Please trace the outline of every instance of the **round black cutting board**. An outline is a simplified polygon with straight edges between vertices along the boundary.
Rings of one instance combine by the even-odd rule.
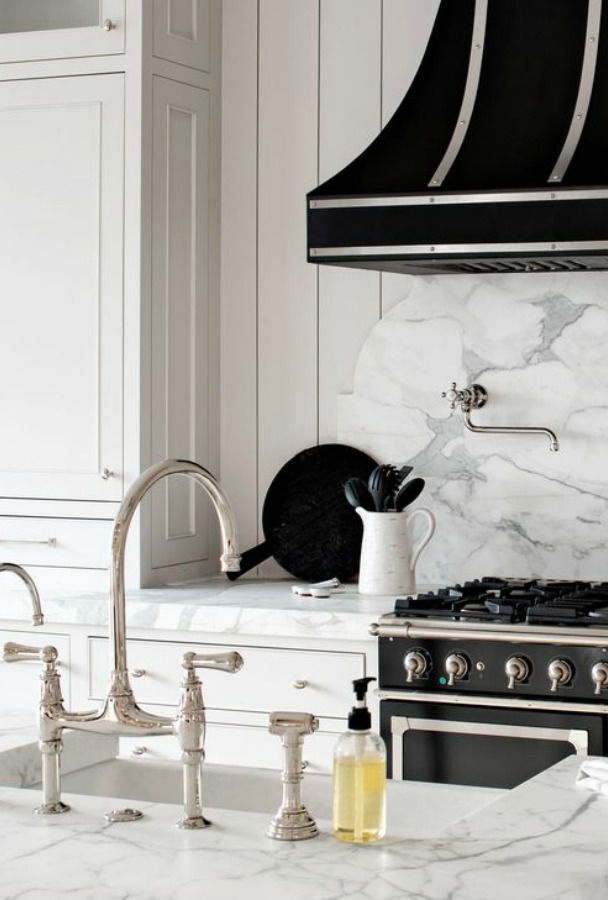
[[[303,450],[287,462],[274,477],[265,498],[262,515],[265,542],[241,554],[241,571],[227,574],[231,581],[273,556],[280,565],[295,578],[310,582],[336,577],[344,582],[358,573],[363,530],[362,521],[344,496],[344,485],[348,478],[355,476],[367,480],[377,462],[363,451],[343,444],[323,444]]]

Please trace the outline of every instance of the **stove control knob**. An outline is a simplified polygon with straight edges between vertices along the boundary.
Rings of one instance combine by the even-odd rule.
[[[453,653],[448,656],[445,661],[445,670],[448,676],[447,686],[453,686],[455,682],[464,678],[468,670],[468,663],[465,657],[461,654],[457,653]]]
[[[524,681],[529,677],[530,669],[528,662],[522,657],[513,656],[508,659],[505,665],[505,673],[508,678],[508,689],[514,690],[516,684]]]
[[[556,659],[549,664],[548,671],[548,675],[551,682],[551,692],[556,692],[559,686],[567,685],[571,681],[573,673],[571,665],[566,661],[562,659]]]
[[[407,673],[406,682],[411,683],[417,678],[421,677],[426,671],[428,666],[428,662],[426,657],[422,652],[414,650],[407,653],[404,659],[404,666]]]
[[[595,689],[594,693],[599,695],[604,687],[608,687],[608,664],[604,662],[598,662],[592,667],[591,674],[591,678],[595,685]]]

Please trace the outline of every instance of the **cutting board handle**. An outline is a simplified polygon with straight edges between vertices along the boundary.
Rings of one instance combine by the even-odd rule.
[[[272,549],[269,541],[265,541],[255,547],[245,551],[241,555],[240,570],[236,572],[226,572],[228,579],[232,581],[238,579],[239,577],[262,563],[272,556]]]

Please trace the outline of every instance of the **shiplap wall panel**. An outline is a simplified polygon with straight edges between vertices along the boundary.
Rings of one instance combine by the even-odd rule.
[[[319,147],[319,177],[321,182],[340,170],[362,152],[379,131],[381,119],[381,95],[382,9],[377,0],[321,0],[320,34]],[[352,390],[352,376],[360,347],[380,315],[380,276],[377,272],[320,266],[319,272],[319,442],[331,442],[336,440],[336,407],[338,394]]]
[[[260,0],[259,37],[258,245],[258,434],[260,491],[262,498],[277,469],[297,451],[318,442],[317,269],[306,261],[305,193],[318,181],[318,89],[319,3],[312,0]]]
[[[396,108],[417,69],[440,0],[225,0],[223,7],[222,210],[222,479],[235,508],[243,548],[261,538],[261,514],[266,490],[278,468],[302,447],[337,439],[337,395],[350,389],[359,347],[376,321],[404,292],[404,276],[381,276],[377,273],[310,265],[306,261],[306,192],[346,164],[365,147]],[[272,574],[273,566],[265,565],[262,574]]]
[[[221,222],[221,480],[234,506],[240,542],[244,548],[256,542],[258,533],[257,438],[258,385],[257,378],[257,243],[258,27],[258,0],[231,0],[223,4],[222,87],[222,199]]]
[[[383,0],[383,73],[382,122],[383,126],[391,118],[407,91],[419,67],[437,12],[440,0]],[[410,277],[391,273],[382,273],[382,312],[385,313],[405,296],[406,289],[406,279]]]

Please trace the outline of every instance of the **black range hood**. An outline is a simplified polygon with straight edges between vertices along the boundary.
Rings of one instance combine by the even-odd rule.
[[[608,270],[608,1],[596,0],[442,0],[426,50],[412,85],[391,120],[366,150],[347,167],[307,195],[309,262],[415,274],[442,273]]]

